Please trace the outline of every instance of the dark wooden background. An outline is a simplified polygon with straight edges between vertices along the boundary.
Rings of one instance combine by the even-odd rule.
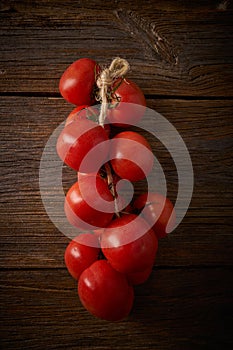
[[[0,70],[1,216],[0,258],[1,280],[1,349],[154,349],[160,350],[233,349],[232,326],[233,302],[232,270],[233,262],[232,217],[233,53],[233,4],[229,1],[116,1],[65,1],[55,0],[16,1],[6,0],[0,3]],[[72,106],[59,97],[58,84],[61,74],[70,63],[81,57],[90,57],[107,66],[115,56],[126,57],[132,68],[129,76],[140,85],[147,97],[148,105],[164,115],[177,129],[188,146],[194,167],[195,185],[191,206],[184,220],[174,233],[162,241],[152,276],[146,284],[136,288],[136,298],[133,310],[128,319],[117,323],[110,323],[96,319],[83,309],[76,294],[76,285],[65,269],[63,255],[68,239],[56,229],[47,216],[40,197],[38,172],[40,159],[46,142],[52,132],[71,110]],[[171,200],[176,198],[177,180],[172,161],[162,147],[158,146],[157,153],[167,177]]]

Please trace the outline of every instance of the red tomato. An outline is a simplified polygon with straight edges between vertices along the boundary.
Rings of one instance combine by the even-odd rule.
[[[58,138],[57,143],[57,152],[61,159],[69,166],[75,170],[79,171],[82,162],[84,158],[92,148],[101,143],[108,140],[108,137],[105,131],[102,127],[91,121],[86,119],[82,119],[80,120],[76,120],[66,126],[62,131]],[[99,169],[99,161],[103,163],[107,157],[109,151],[105,144],[101,144],[103,145],[99,145],[98,151],[92,153],[92,157],[89,158],[89,162],[85,164],[82,168],[82,172],[94,172]]]
[[[100,251],[98,237],[90,233],[85,233],[79,235],[70,242],[65,251],[64,259],[67,268],[72,277],[78,280],[82,272],[93,263],[98,260],[98,256]]]
[[[96,108],[86,105],[82,105],[75,108],[74,108],[68,116],[66,120],[65,126],[69,124],[75,120],[86,119],[93,121],[97,123],[98,123],[99,114],[99,110]],[[111,131],[110,124],[109,124],[106,119],[106,122],[103,127],[109,137]]]
[[[146,269],[143,271],[138,272],[129,274],[127,276],[128,279],[131,284],[136,285],[142,284],[147,281],[147,280],[151,274],[153,266],[150,266],[150,267]]]
[[[104,180],[105,182],[105,178],[102,178],[101,174],[100,176],[100,172],[96,173],[92,172],[94,173],[84,173],[78,172],[77,175],[77,180],[79,181],[86,178],[87,177],[94,177],[92,176],[98,177]]]
[[[100,237],[102,234],[104,230],[104,228],[98,228],[100,229],[93,230],[94,235],[97,235],[95,236]]]
[[[65,126],[69,124],[75,120],[84,119],[86,119],[87,110],[86,109],[90,106],[86,105],[81,105],[76,107],[71,111],[66,120]]]
[[[93,60],[88,58],[81,58],[70,65],[65,71],[61,77],[59,85],[59,89],[61,94],[67,101],[76,105],[91,105],[95,103],[94,92],[95,88],[96,76],[99,72],[100,68],[97,63]]]
[[[82,180],[84,178],[92,176],[96,176],[100,178],[105,181],[108,186],[108,187],[112,194],[112,192],[113,186],[115,189],[115,193],[117,200],[117,206],[120,212],[125,212],[129,213],[133,211],[133,209],[131,205],[130,204],[126,204],[126,202],[125,198],[117,193],[116,186],[118,184],[117,190],[123,190],[123,186],[122,182],[118,183],[120,179],[116,174],[112,174],[112,182],[110,185],[108,182],[107,174],[103,166],[97,174],[95,173],[84,173],[78,172],[77,175],[78,181]],[[98,229],[96,234],[100,235],[100,231]],[[94,232],[96,231],[95,229]]]
[[[133,304],[134,294],[133,287],[128,282],[126,276],[114,270],[106,260],[99,260],[94,263],[81,274],[78,284],[78,293],[83,306],[93,315],[102,319],[110,321],[118,321],[128,316]]]
[[[93,180],[91,177],[87,177],[76,183],[68,190],[65,200],[65,211],[68,221],[74,226],[85,229],[90,229],[92,225],[98,227],[106,227],[110,222],[113,216],[114,212],[114,206],[113,197],[109,190],[107,185],[103,179],[96,177],[96,185],[97,193],[93,187]],[[98,210],[93,207],[88,203],[95,203],[95,206],[101,208]],[[82,193],[85,193],[85,200],[83,197]],[[102,202],[103,198],[106,202],[103,204]]]
[[[135,201],[133,205],[134,208],[140,210],[143,208],[143,216],[146,221],[151,225],[153,225],[152,228],[156,234],[157,238],[161,238],[167,236],[166,227],[168,223],[167,231],[171,232],[175,224],[176,220],[176,216],[173,205],[169,199],[158,193],[154,193],[150,192],[149,194],[145,193],[139,196]]]
[[[116,219],[112,221],[104,231],[101,237],[101,247],[103,253],[114,269],[122,273],[126,273],[126,274],[143,271],[153,265],[158,246],[158,242],[153,231],[149,229],[149,225],[142,218],[132,214],[128,214]]]
[[[116,126],[126,127],[129,125],[135,125],[141,118],[144,115],[145,111],[146,102],[145,97],[141,89],[135,83],[128,79],[118,78],[112,87],[111,102],[112,108],[108,110],[108,116],[110,123],[115,123]]]
[[[79,172],[78,171],[77,176],[79,182],[82,178],[84,178],[88,176],[97,176],[103,179],[109,186],[109,187],[114,186],[115,189],[119,180],[121,180],[117,175],[113,173],[111,174],[112,178],[112,184],[108,184],[108,180],[107,173],[104,166],[98,171],[97,175],[96,173],[83,173]],[[122,189],[123,185],[122,187],[120,183],[119,185],[119,188]]]
[[[149,144],[145,138],[138,133],[131,131],[126,131],[118,134],[111,140],[113,140],[110,151],[111,163],[113,169],[118,176],[125,179],[132,181],[136,181],[144,179],[148,175],[151,170],[153,166],[154,157]],[[131,141],[135,142],[133,146]]]
[[[119,210],[114,210],[121,213],[121,216],[127,214],[132,213],[133,210],[129,202],[129,204],[126,203],[126,198],[124,198],[124,196],[118,194],[116,198],[116,203],[117,207],[115,207]]]

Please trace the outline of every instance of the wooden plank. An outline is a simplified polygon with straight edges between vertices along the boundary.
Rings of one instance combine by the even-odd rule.
[[[3,349],[100,349],[155,349],[162,350],[175,349],[179,350],[214,349],[231,349],[233,344],[231,328],[233,305],[232,301],[233,291],[231,280],[232,270],[215,268],[213,269],[196,269],[154,270],[148,282],[135,289],[135,301],[133,309],[130,315],[126,320],[115,323],[109,323],[92,317],[81,305],[77,296],[76,284],[64,269],[40,270],[35,271],[27,270],[6,271],[1,274],[1,341]]]
[[[233,249],[231,232],[232,218],[232,160],[231,154],[232,144],[232,101],[210,101],[196,100],[192,101],[178,100],[148,100],[148,105],[164,115],[177,129],[187,144],[193,162],[195,181],[194,192],[190,208],[182,223],[173,234],[161,242],[156,264],[160,266],[211,265],[231,265]],[[0,118],[1,165],[0,170],[1,175],[0,204],[1,215],[0,262],[0,267],[64,267],[63,256],[68,239],[57,230],[47,216],[40,197],[38,172],[40,159],[46,142],[50,135],[72,108],[63,99],[45,98],[1,97]],[[177,177],[176,170],[170,156],[158,142],[151,140],[154,151],[161,162],[167,179],[169,196],[174,203],[176,198],[177,188]],[[64,176],[65,188],[75,180],[76,174],[72,171],[65,171]],[[143,183],[137,189],[141,191],[146,189]],[[9,106],[13,107],[9,114]]]
[[[77,4],[72,1],[15,1],[7,0],[1,5],[0,16],[0,40],[1,44],[0,65],[0,93],[58,93],[58,82],[63,71],[73,61],[81,57],[90,57],[105,65],[109,64],[114,57],[121,56],[129,60],[132,69],[130,75],[141,87],[146,94],[166,95],[217,96],[233,96],[233,51],[232,47],[233,35],[233,18],[232,5],[227,1],[199,1],[194,3],[179,1],[152,1],[148,2],[118,1],[114,5],[110,2],[94,1],[83,1]]]

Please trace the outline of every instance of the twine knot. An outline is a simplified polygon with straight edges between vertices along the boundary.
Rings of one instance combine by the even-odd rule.
[[[99,124],[103,126],[107,111],[108,97],[108,91],[109,87],[111,87],[114,81],[119,78],[123,78],[129,70],[130,67],[128,62],[124,59],[117,57],[112,62],[109,68],[105,68],[101,73],[97,80],[97,85],[99,89],[99,91],[97,99],[101,101],[102,102],[100,114],[99,119]]]

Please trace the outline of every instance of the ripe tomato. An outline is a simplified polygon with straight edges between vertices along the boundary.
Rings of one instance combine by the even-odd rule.
[[[98,122],[99,116],[99,110],[96,108],[91,106],[85,105],[81,105],[83,106],[78,106],[71,111],[66,120],[65,126],[69,124],[75,120],[86,119],[96,122]],[[106,122],[103,127],[107,134],[107,136],[110,136],[111,129],[110,125],[107,121],[105,118]]]
[[[133,207],[138,210],[144,209],[142,214],[144,218],[152,227],[158,239],[166,236],[167,232],[166,231],[170,232],[172,231],[176,221],[176,216],[173,205],[169,199],[158,193],[154,193],[150,192],[149,194],[145,193],[139,196],[134,202]]]
[[[100,251],[98,237],[90,233],[83,233],[73,239],[68,245],[65,251],[64,258],[66,266],[68,270],[72,277],[78,280],[82,272],[94,262],[98,260],[98,256]]]
[[[154,157],[149,144],[145,138],[138,133],[131,131],[126,131],[118,134],[112,139],[112,143],[110,151],[111,163],[113,169],[118,176],[125,179],[132,181],[136,181],[144,179],[148,175],[151,170],[153,166]],[[134,141],[134,143],[131,142]]]
[[[93,172],[94,173],[84,173],[78,172],[77,175],[78,181],[79,181],[83,178],[90,176],[97,176],[103,179],[108,184],[108,179],[107,172],[105,168],[105,166],[103,166],[98,172],[97,174]],[[112,183],[108,185],[110,186],[114,186],[115,190],[117,183],[122,179],[118,177],[115,173],[111,173],[112,181]],[[120,189],[124,186],[121,186],[121,182],[119,185]]]
[[[64,72],[61,77],[59,85],[59,89],[61,94],[67,101],[76,105],[91,105],[95,103],[94,92],[95,88],[96,76],[99,72],[100,68],[97,63],[93,60],[88,58],[81,58],[70,65]]]
[[[92,106],[84,105],[81,106],[78,106],[73,109],[68,116],[66,120],[66,124],[64,125],[67,125],[75,120],[86,119],[93,120],[91,121],[98,122],[99,112],[100,111],[96,108]]]
[[[98,177],[95,178],[97,191],[95,191],[93,184],[93,179],[91,176],[83,179],[76,183],[71,187],[67,193],[65,200],[65,211],[68,221],[73,225],[79,228],[90,229],[91,225],[99,227],[106,227],[110,222],[113,216],[114,212],[114,206],[113,197],[109,190],[107,185],[104,180]],[[97,210],[88,203],[94,203],[96,207],[98,207],[101,209]],[[106,201],[104,206],[102,202],[103,198]],[[83,194],[85,195],[85,199],[83,198]]]
[[[127,275],[127,277],[129,282],[134,285],[138,285],[143,283],[147,281],[147,280],[151,274],[153,266],[150,266],[150,267],[146,269],[143,271],[132,273]]]
[[[79,170],[82,162],[84,158],[92,148],[99,144],[98,152],[92,152],[88,162],[81,168],[82,172],[95,172],[99,167],[99,162],[103,163],[107,157],[108,153],[108,149],[105,144],[100,145],[103,142],[108,140],[108,136],[103,128],[92,121],[85,119],[76,120],[66,126],[62,131],[58,138],[57,143],[57,152],[61,159],[69,166],[75,170]]]
[[[103,175],[102,177],[102,173],[100,169],[98,172],[99,173],[83,173],[79,172],[77,173],[77,177],[78,181],[79,181],[86,178],[87,177],[94,176],[98,177],[102,179],[107,183],[106,179]]]
[[[93,230],[94,235],[97,235],[95,236],[100,237],[102,234],[104,230],[104,228],[101,228]]]
[[[66,120],[65,126],[69,124],[75,120],[84,119],[88,118],[87,117],[87,108],[90,106],[86,105],[81,105],[76,107],[71,111]]]
[[[110,321],[118,321],[128,316],[133,304],[134,294],[133,287],[128,282],[126,276],[114,270],[106,260],[99,260],[94,263],[81,274],[78,284],[78,293],[83,306],[93,315],[102,319]]]
[[[118,78],[114,83],[112,87],[111,100],[110,102],[112,106],[108,111],[108,116],[110,123],[115,123],[116,126],[125,127],[129,125],[135,125],[141,118],[144,115],[145,111],[146,102],[145,97],[141,89],[135,83],[128,79]]]
[[[126,274],[143,271],[153,265],[158,246],[158,242],[153,230],[149,230],[149,225],[142,218],[132,214],[128,214],[114,220],[107,227],[102,234],[101,239],[101,247],[103,253],[114,269],[122,273],[126,273]]]
[[[111,183],[108,182],[107,172],[106,172],[104,165],[99,171],[97,174],[93,173],[84,173],[78,172],[77,175],[78,181],[79,181],[89,176],[96,176],[100,178],[105,181],[108,186],[108,187],[112,194],[114,193],[114,198],[115,197],[116,197],[117,211],[124,213],[131,213],[133,210],[132,206],[130,205],[129,200],[126,199],[124,195],[124,181],[118,181],[121,180],[116,174],[112,173],[111,176]],[[119,194],[119,191],[123,191],[123,195]],[[97,234],[101,234],[99,230],[97,230]],[[94,232],[96,231],[95,229]],[[114,192],[113,191],[114,188]]]

